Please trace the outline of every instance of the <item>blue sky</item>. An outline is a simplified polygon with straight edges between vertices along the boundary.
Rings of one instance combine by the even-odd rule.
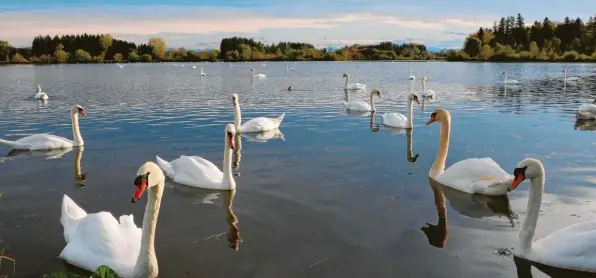
[[[163,1],[151,0],[98,0],[86,1],[64,0],[0,0],[0,40],[7,40],[16,47],[30,45],[32,38],[38,34],[111,33],[114,37],[144,43],[151,37],[157,36],[165,39],[171,47],[203,48],[217,47],[222,37],[237,35],[261,39],[268,42],[287,41],[302,41],[312,43],[319,47],[334,46],[356,43],[371,43],[388,40],[413,41],[436,47],[447,48],[461,47],[466,34],[474,31],[480,26],[491,26],[493,21],[505,16],[522,13],[528,23],[548,17],[554,20],[561,20],[566,16],[588,18],[596,9],[596,0],[527,0],[523,1],[465,0],[444,1],[440,0],[413,1],[395,0],[304,0],[296,1],[274,0],[230,0],[226,1],[176,0]]]

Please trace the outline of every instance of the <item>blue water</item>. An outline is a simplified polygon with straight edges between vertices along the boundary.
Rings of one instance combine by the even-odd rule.
[[[468,195],[429,182],[428,172],[437,152],[439,124],[425,125],[435,108],[449,109],[452,116],[452,133],[447,165],[472,157],[490,157],[508,172],[524,157],[541,158],[547,171],[544,204],[537,231],[537,239],[568,225],[594,219],[596,194],[595,139],[596,124],[587,122],[576,127],[575,112],[582,103],[591,102],[596,96],[595,64],[498,64],[426,62],[321,62],[289,63],[295,71],[286,72],[285,63],[268,63],[265,68],[261,63],[203,63],[207,78],[189,64],[127,64],[122,70],[113,65],[87,65],[0,67],[0,138],[12,140],[41,131],[72,138],[68,110],[72,104],[82,104],[88,116],[80,120],[85,149],[61,153],[23,153],[0,158],[0,250],[17,261],[15,277],[37,277],[61,271],[76,271],[56,258],[65,244],[59,219],[62,194],[67,194],[88,212],[109,211],[116,216],[132,213],[140,227],[145,203],[130,204],[136,170],[142,163],[158,156],[170,160],[182,155],[199,155],[221,166],[225,123],[233,122],[232,93],[239,93],[243,119],[287,113],[277,136],[269,141],[243,137],[234,157],[238,164],[233,209],[242,241],[237,252],[227,246],[228,218],[224,203],[229,193],[194,189],[167,182],[158,223],[156,245],[161,277],[468,277],[511,277],[527,275],[517,267],[512,256],[496,254],[498,250],[514,248],[525,213],[529,186],[526,182],[504,199]],[[381,125],[383,112],[405,112],[410,67],[418,78],[412,87],[419,92],[421,76],[428,76],[428,87],[436,92],[437,100],[414,107],[414,129],[411,135]],[[342,73],[350,72],[351,82],[365,83],[383,92],[371,125],[371,116],[348,114],[341,105],[344,98]],[[562,70],[584,79],[580,84],[563,86]],[[51,97],[45,104],[31,99],[37,84]],[[515,88],[503,88],[501,72],[523,83]],[[411,137],[413,154],[420,154],[414,164],[407,159],[407,141]],[[75,177],[77,152],[81,158],[80,173],[89,173],[85,181]],[[266,80],[251,80],[250,67],[268,75]],[[0,274],[12,275],[12,262],[2,261]],[[368,92],[350,93],[348,98],[368,101]],[[428,236],[421,230],[428,223],[435,226]],[[542,271],[532,268],[533,277],[547,277]],[[0,155],[11,150],[0,145]]]

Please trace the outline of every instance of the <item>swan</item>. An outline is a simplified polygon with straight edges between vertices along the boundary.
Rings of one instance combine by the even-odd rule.
[[[233,65],[230,61],[229,66],[232,67],[233,67]]]
[[[435,93],[433,90],[427,89],[426,83],[428,79],[426,78],[428,77],[424,76],[422,78],[422,83],[423,91],[422,95],[423,99],[429,99],[434,100],[435,98]]]
[[[196,69],[196,66],[194,65],[191,67],[194,69]]]
[[[564,80],[565,84],[567,82],[577,82],[581,80],[581,78],[573,76],[572,77],[568,77],[567,74],[567,70],[565,70],[563,71],[564,75]]]
[[[356,83],[349,84],[349,78],[350,78],[348,73],[346,73],[341,77],[346,78],[344,89],[351,90],[366,90],[366,84]]]
[[[0,139],[0,143],[7,145],[13,149],[28,150],[42,150],[55,149],[70,148],[85,145],[80,133],[78,115],[86,116],[86,113],[80,105],[73,105],[70,110],[72,125],[72,129],[74,141],[54,135],[45,133],[43,134],[36,134],[25,137],[15,141],[11,141]]]
[[[587,120],[591,120],[596,119],[596,99],[591,103],[582,104],[579,109],[576,113],[576,118],[578,119]]]
[[[370,105],[367,103],[363,101],[347,101],[349,102],[344,101],[343,103],[345,108],[350,111],[368,112],[372,111],[376,111],[376,109],[374,103],[374,97],[375,95],[381,98],[381,94],[377,89],[373,89],[370,94]]]
[[[558,268],[588,272],[596,272],[596,221],[589,221],[572,225],[557,231],[541,239],[534,242],[533,241],[538,220],[541,209],[542,197],[545,181],[545,171],[541,161],[533,158],[527,158],[520,161],[513,172],[514,178],[510,185],[510,190],[513,190],[526,179],[530,179],[530,192],[527,207],[527,215],[520,232],[518,244],[514,250],[515,256],[546,265]]]
[[[420,104],[418,95],[414,93],[410,93],[408,96],[408,115],[407,117],[400,113],[385,113],[383,116],[383,125],[392,127],[405,128],[413,128],[412,121],[413,123],[413,102]]]
[[[441,124],[440,137],[438,151],[436,158],[429,172],[429,177],[444,185],[470,194],[477,193],[487,195],[505,195],[509,190],[509,185],[514,177],[506,172],[494,161],[490,158],[471,158],[460,161],[445,170],[445,164],[448,152],[451,121],[450,113],[446,110],[442,109],[437,109],[432,114],[426,126],[436,121]]]
[[[49,99],[48,95],[44,92],[41,91],[41,88],[38,84],[37,88],[37,92],[34,96],[35,99],[47,100]]]
[[[295,69],[293,68],[289,68],[289,66],[290,65],[286,64],[286,71],[295,71]]]
[[[175,181],[175,182],[189,186],[209,189],[224,190],[228,190],[236,188],[236,184],[232,172],[232,154],[231,150],[234,149],[234,138],[236,130],[233,124],[227,124],[225,128],[225,144],[223,164],[223,173],[219,168],[209,161],[197,156],[184,156],[168,162],[156,156],[157,163],[167,176]]]
[[[154,245],[154,241],[159,210],[164,187],[164,174],[154,162],[146,162],[138,170],[134,183],[135,187],[131,202],[134,203],[140,199],[144,192],[148,190],[148,200],[145,211],[142,228],[138,228],[134,222],[133,215],[123,215],[116,219],[111,213],[104,211],[97,213],[88,214],[66,195],[63,196],[61,222],[64,228],[64,237],[67,244],[58,257],[69,263],[92,272],[102,265],[106,265],[122,277],[158,277],[158,265]]]
[[[117,63],[117,67],[121,69],[122,69],[125,67],[119,63]]]
[[[503,72],[503,74],[502,74],[504,77],[504,81],[503,83],[507,85],[518,85],[520,82],[518,80],[510,79],[506,78],[508,77],[507,72]]]
[[[264,74],[256,74],[256,73],[255,69],[251,68],[250,71],[252,72],[253,78],[253,79],[256,78],[261,79],[261,80],[266,78],[266,75]]]
[[[201,65],[200,72],[200,76],[206,76],[206,73],[204,71],[202,66]]]
[[[237,133],[244,133],[261,132],[273,130],[279,128],[279,127],[285,116],[285,113],[276,118],[272,118],[258,117],[250,120],[242,124],[241,121],[241,112],[237,94],[233,94],[232,97],[234,106],[235,114],[235,123],[234,123]]]
[[[415,79],[415,76],[413,76],[413,71],[411,68],[410,73],[409,80],[414,81],[415,81],[416,77]]]

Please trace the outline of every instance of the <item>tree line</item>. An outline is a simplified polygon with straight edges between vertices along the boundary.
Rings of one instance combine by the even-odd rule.
[[[200,61],[214,61],[218,60],[231,61],[291,60],[296,61],[316,60],[331,61],[362,60],[391,60],[410,59],[417,60],[440,59],[447,53],[430,53],[424,45],[412,43],[396,44],[392,42],[383,42],[378,44],[345,46],[337,49],[317,48],[313,44],[298,42],[283,42],[268,44],[250,38],[234,37],[222,39],[219,50],[215,49],[205,50],[188,50],[184,48],[168,48],[166,41],[161,38],[150,38],[146,44],[138,44],[113,38],[110,34],[79,34],[81,35],[45,36],[38,35],[34,38],[31,46],[23,48],[12,47],[7,41],[0,40],[0,61],[12,63],[92,63],[117,62],[185,61],[189,62]]]
[[[463,48],[458,51],[454,50],[448,51],[446,59],[451,60],[511,61],[577,61],[581,62],[588,61],[596,61],[596,17],[591,17],[585,22],[580,18],[572,19],[567,17],[561,22],[551,21],[547,16],[542,22],[536,21],[531,25],[526,25],[522,14],[516,16],[502,17],[499,22],[494,22],[492,28],[481,28],[466,38]]]

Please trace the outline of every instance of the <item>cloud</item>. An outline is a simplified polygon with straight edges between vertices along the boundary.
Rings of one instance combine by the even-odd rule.
[[[87,33],[111,33],[114,37],[141,43],[154,36],[161,36],[173,47],[216,46],[223,37],[235,35],[254,37],[265,37],[271,41],[289,40],[310,42],[318,46],[373,43],[390,40],[402,40],[435,43],[457,39],[463,41],[461,33],[454,33],[449,30],[458,29],[471,31],[481,26],[485,26],[488,22],[459,18],[431,18],[389,15],[377,12],[336,12],[325,15],[309,16],[288,16],[271,13],[267,13],[267,9],[258,10],[232,7],[217,7],[195,6],[191,7],[171,6],[101,6],[96,8],[84,7],[50,10],[11,10],[0,13],[0,38],[5,39],[17,46],[29,46],[34,36],[41,34],[53,35]]]

